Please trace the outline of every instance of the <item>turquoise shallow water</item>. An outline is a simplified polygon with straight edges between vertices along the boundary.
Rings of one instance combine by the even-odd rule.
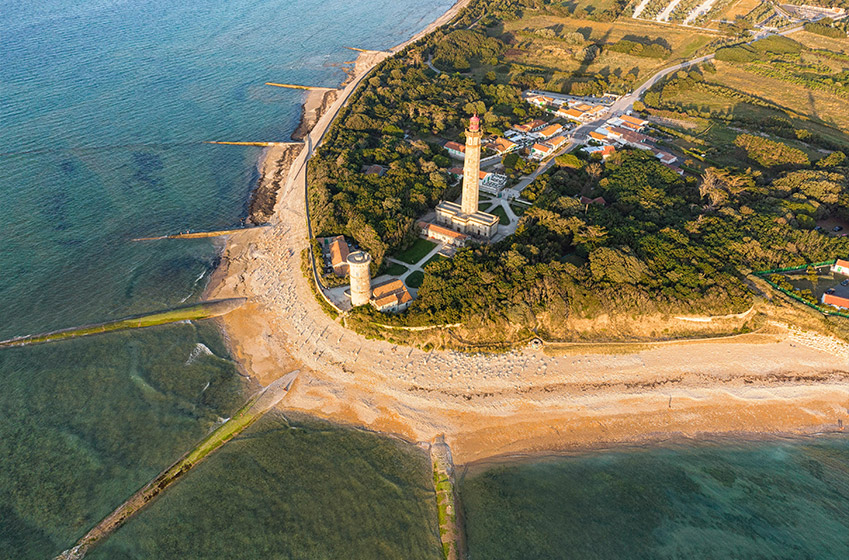
[[[525,559],[820,559],[846,559],[849,555],[849,441],[845,435],[820,438],[755,442],[726,440],[698,445],[604,452],[551,459],[528,464],[510,464],[475,470],[461,482],[460,489],[465,515],[470,560]]]
[[[383,49],[404,40],[450,7],[450,0],[399,1],[211,0],[184,2],[109,0],[46,0],[34,3],[17,0],[0,0],[0,219],[3,235],[0,251],[0,339],[169,307],[200,296],[218,253],[210,240],[132,244],[132,237],[191,229],[215,229],[241,223],[256,175],[257,148],[204,145],[205,140],[286,140],[298,121],[302,94],[262,85],[266,80],[336,86],[345,76],[339,64],[354,57],[343,45]],[[0,559],[46,558],[68,547],[94,523],[181,454],[239,405],[245,385],[211,324],[187,324],[0,352]],[[246,552],[266,550],[269,541],[261,530],[239,542]],[[352,481],[349,472],[326,462],[324,474],[342,484]],[[202,511],[180,518],[188,527],[205,527]],[[249,475],[248,465],[238,465],[231,473],[235,480]],[[266,489],[256,488],[233,499],[250,500]],[[145,557],[166,557],[148,542]],[[381,476],[383,465],[374,463],[375,476]],[[345,441],[344,431],[328,437]]]

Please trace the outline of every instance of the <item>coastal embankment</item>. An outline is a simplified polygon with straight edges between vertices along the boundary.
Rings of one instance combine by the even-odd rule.
[[[425,350],[365,338],[324,314],[301,270],[301,254],[308,245],[305,198],[309,152],[306,146],[292,162],[265,161],[266,166],[282,177],[269,227],[228,239],[219,271],[210,290],[211,297],[246,297],[250,303],[221,319],[233,354],[262,385],[271,382],[278,373],[298,366],[303,378],[288,396],[285,407],[338,422],[401,435],[411,440],[428,441],[443,433],[457,464],[499,455],[678,437],[697,437],[709,433],[788,433],[835,429],[849,418],[849,364],[845,354],[832,349],[849,347],[836,338],[821,335],[810,345],[783,324],[752,337],[638,346],[615,351],[591,345],[550,356],[541,349],[528,348],[495,354],[476,354]],[[317,147],[336,114],[369,70],[389,53],[362,53],[353,79],[309,132],[309,142]],[[448,21],[466,3],[461,3],[432,27]]]
[[[172,309],[128,317],[116,320],[70,328],[44,333],[18,337],[0,342],[0,348],[33,345],[110,332],[156,326],[185,321],[199,320],[221,316],[234,310],[245,303],[246,298],[227,298],[218,300],[205,301]]]

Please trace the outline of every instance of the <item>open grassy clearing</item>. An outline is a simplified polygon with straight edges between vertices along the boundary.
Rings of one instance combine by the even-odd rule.
[[[508,225],[510,222],[510,220],[502,206],[498,205],[490,212],[494,215],[499,216],[499,223],[502,225]]]
[[[721,19],[732,20],[732,21],[738,17],[742,17],[749,13],[759,5],[761,4],[762,0],[737,0],[729,5],[720,16]]]
[[[638,20],[622,19],[612,22],[598,22],[589,20],[543,16],[533,16],[505,23],[499,31],[502,39],[513,40],[514,46],[505,57],[507,61],[550,70],[548,89],[558,88],[574,74],[614,76],[636,75],[639,82],[673,61],[691,57],[718,36],[704,31],[665,26],[661,27],[657,23]],[[642,57],[605,50],[589,64],[576,60],[574,54],[589,43],[612,44],[622,39],[637,40],[647,43],[657,42],[671,48],[671,55],[667,59]],[[584,36],[584,42],[578,45],[562,38],[573,31]],[[548,38],[538,35],[539,30],[556,29],[558,38]]]
[[[713,80],[726,86],[753,94],[773,102],[783,107],[789,107],[801,113],[823,121],[838,129],[849,132],[849,121],[847,117],[847,101],[827,92],[809,89],[801,85],[770,77],[755,74],[738,65],[721,62],[716,62],[717,74]]]
[[[437,244],[425,239],[417,239],[414,244],[404,251],[397,255],[397,259],[409,264],[415,264],[427,255]]]
[[[801,31],[788,36],[795,40],[810,48],[827,50],[845,54],[849,54],[849,37],[842,39],[831,38],[805,31]]]
[[[386,268],[386,274],[394,276],[398,276],[402,275],[407,272],[408,268],[400,264],[393,262],[387,262],[388,266]]]
[[[424,278],[424,273],[417,270],[410,274],[406,279],[405,284],[410,288],[418,288],[422,285]]]

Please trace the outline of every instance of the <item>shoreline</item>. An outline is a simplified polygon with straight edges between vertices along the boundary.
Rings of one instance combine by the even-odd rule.
[[[696,341],[645,348],[622,354],[604,354],[595,349],[555,356],[528,349],[492,355],[431,352],[362,337],[323,314],[301,270],[301,252],[307,245],[305,196],[307,148],[298,146],[300,153],[289,162],[281,161],[270,148],[264,155],[261,183],[279,176],[270,228],[230,237],[206,293],[209,297],[249,297],[248,305],[220,319],[231,354],[251,377],[265,386],[286,370],[302,370],[281,411],[298,412],[340,424],[392,435],[411,441],[430,441],[443,433],[459,465],[507,454],[549,452],[604,443],[618,445],[676,434],[689,438],[718,433],[791,433],[831,427],[849,420],[849,344],[818,334],[810,341],[789,328],[758,344],[735,341]],[[348,97],[373,67],[390,55],[384,51],[366,51],[358,56],[353,77],[325,110],[307,136],[315,147]],[[461,0],[424,30],[390,50],[396,53],[454,17],[469,1]]]

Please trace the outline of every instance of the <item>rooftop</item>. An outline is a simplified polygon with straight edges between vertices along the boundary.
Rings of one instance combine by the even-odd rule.
[[[358,251],[350,254],[347,259],[348,264],[361,264],[370,263],[371,259],[370,255],[366,252],[362,251]]]

